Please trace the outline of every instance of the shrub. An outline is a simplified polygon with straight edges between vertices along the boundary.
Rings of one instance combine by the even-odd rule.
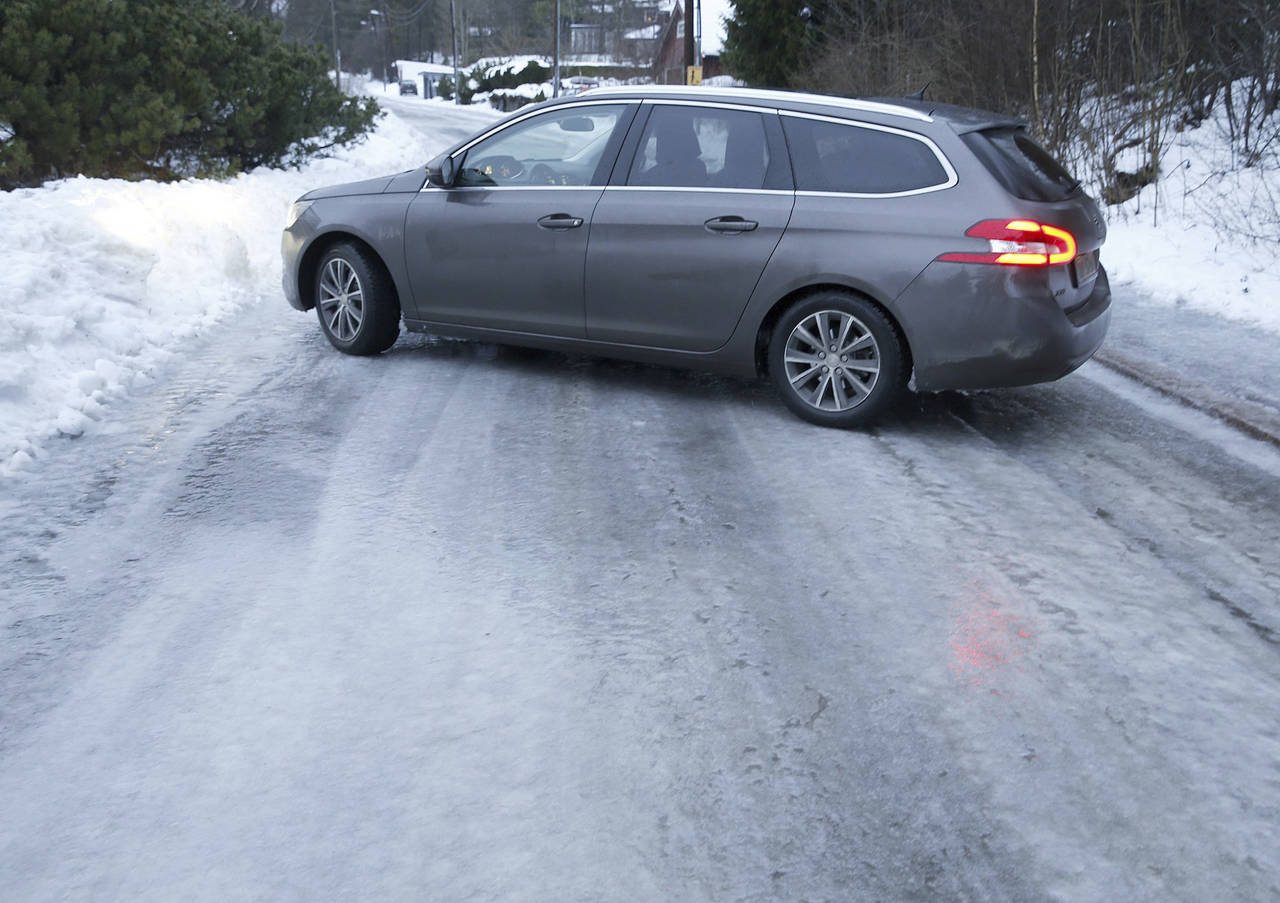
[[[223,174],[266,165],[294,165],[333,146],[348,143],[369,129],[379,111],[372,100],[345,97],[329,80],[324,52],[283,41],[278,25],[235,12],[219,0],[8,0],[0,10],[0,187],[8,188],[68,175],[169,178],[197,174]]]

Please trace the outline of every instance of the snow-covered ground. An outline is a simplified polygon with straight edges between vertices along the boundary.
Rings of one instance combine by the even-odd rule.
[[[459,127],[426,136],[412,125],[413,110],[399,114],[392,108],[368,139],[296,171],[262,169],[225,181],[199,180],[165,183],[73,178],[34,189],[0,193],[0,244],[6,249],[0,275],[0,475],[24,467],[53,436],[79,436],[91,423],[102,418],[108,401],[148,381],[157,366],[181,349],[183,341],[253,303],[279,303],[280,267],[279,238],[288,206],[299,195],[314,187],[417,167],[458,136],[499,114],[480,108],[458,112]]]
[[[1102,257],[1116,287],[1131,286],[1164,304],[1196,309],[1280,333],[1280,148],[1271,148],[1257,166],[1243,167],[1226,136],[1225,116],[1220,112],[1193,129],[1169,135],[1162,158],[1160,179],[1125,204],[1107,209],[1109,233]],[[1137,148],[1119,161],[1121,168],[1138,169]]]

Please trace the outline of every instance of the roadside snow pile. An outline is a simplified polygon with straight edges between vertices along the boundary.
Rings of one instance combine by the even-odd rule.
[[[488,104],[498,109],[513,110],[525,104],[543,101],[553,96],[554,91],[552,82],[528,83],[508,88],[501,88],[474,93],[471,98],[471,105]]]
[[[522,73],[531,66],[544,69],[550,72],[553,67],[552,61],[546,57],[524,55],[526,56],[482,58],[472,65],[469,71],[473,74],[478,70],[483,70],[482,78],[486,80],[493,80],[501,78],[513,78]]]
[[[427,140],[392,111],[364,141],[297,171],[260,170],[226,181],[198,180],[164,183],[76,178],[0,195],[0,244],[6,263],[0,270],[0,477],[17,471],[38,454],[52,436],[78,436],[103,415],[104,403],[147,381],[151,372],[178,349],[180,343],[251,302],[281,304],[279,236],[289,203],[311,188],[408,169],[419,165],[448,143]]]
[[[1114,285],[1131,283],[1164,303],[1198,309],[1280,333],[1280,147],[1269,148],[1255,165],[1244,168],[1228,137],[1224,114],[1219,113],[1196,128],[1172,135],[1161,161],[1161,179],[1121,206],[1108,208],[1109,234],[1101,256]],[[1122,156],[1119,168],[1136,170],[1140,164],[1135,158],[1127,168]]]

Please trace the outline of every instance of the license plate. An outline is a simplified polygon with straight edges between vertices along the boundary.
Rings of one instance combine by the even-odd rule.
[[[1082,285],[1096,277],[1098,266],[1098,253],[1094,251],[1079,255],[1074,262],[1076,281],[1077,285]]]

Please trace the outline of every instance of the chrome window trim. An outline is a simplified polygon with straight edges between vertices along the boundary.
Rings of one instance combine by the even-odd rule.
[[[545,191],[549,190],[564,191],[570,190],[587,191],[630,191],[724,193],[778,195],[792,195],[797,193],[790,189],[761,189],[714,187],[666,186],[637,186],[615,185],[601,186],[579,185],[504,185],[482,186],[461,186],[445,189],[426,183],[420,191],[432,190],[465,191]]]
[[[814,190],[796,190],[796,196],[827,196],[857,198],[895,198],[930,193],[951,188],[958,184],[958,176],[950,161],[934,141],[928,137],[908,130],[848,119],[794,111],[780,110],[780,115],[826,122],[846,127],[873,130],[897,135],[923,143],[929,148],[942,166],[947,177],[946,181],[925,187],[896,192],[861,193]]]
[[[674,86],[646,86],[642,88],[621,86],[591,89],[582,96],[595,97],[630,94],[637,99],[676,97],[695,93],[709,96],[750,101],[760,101],[770,106],[776,107],[785,103],[805,103],[894,116],[926,122],[934,122],[933,116],[910,108],[877,101],[868,101],[807,93],[763,90],[759,89]]]
[[[430,189],[453,192],[474,191],[540,191],[555,190],[602,191],[606,186],[594,185],[489,185],[457,186],[446,189],[431,185],[427,183],[420,191],[425,191]]]
[[[538,115],[549,114],[562,110],[583,106],[608,105],[626,105],[628,101],[622,98],[608,100],[593,100],[560,104],[550,107],[539,107],[484,132],[450,154],[451,160],[487,138]],[[634,99],[630,102],[639,102]]]
[[[955,185],[955,181],[947,183],[941,183],[935,186],[898,192],[878,193],[864,193],[810,190],[798,190],[794,193],[798,196],[813,197],[854,198],[869,199],[888,199],[920,195],[949,189]]]
[[[622,185],[610,185],[605,187],[606,191],[692,192],[705,193],[726,193],[776,195],[793,195],[795,191],[788,189],[763,189],[712,187],[678,186],[644,186]]]
[[[779,110],[771,107],[730,103],[716,100],[705,101],[658,98],[647,98],[642,100],[643,105],[685,106],[700,107],[715,109],[727,109],[760,114],[773,113],[779,113]]]

